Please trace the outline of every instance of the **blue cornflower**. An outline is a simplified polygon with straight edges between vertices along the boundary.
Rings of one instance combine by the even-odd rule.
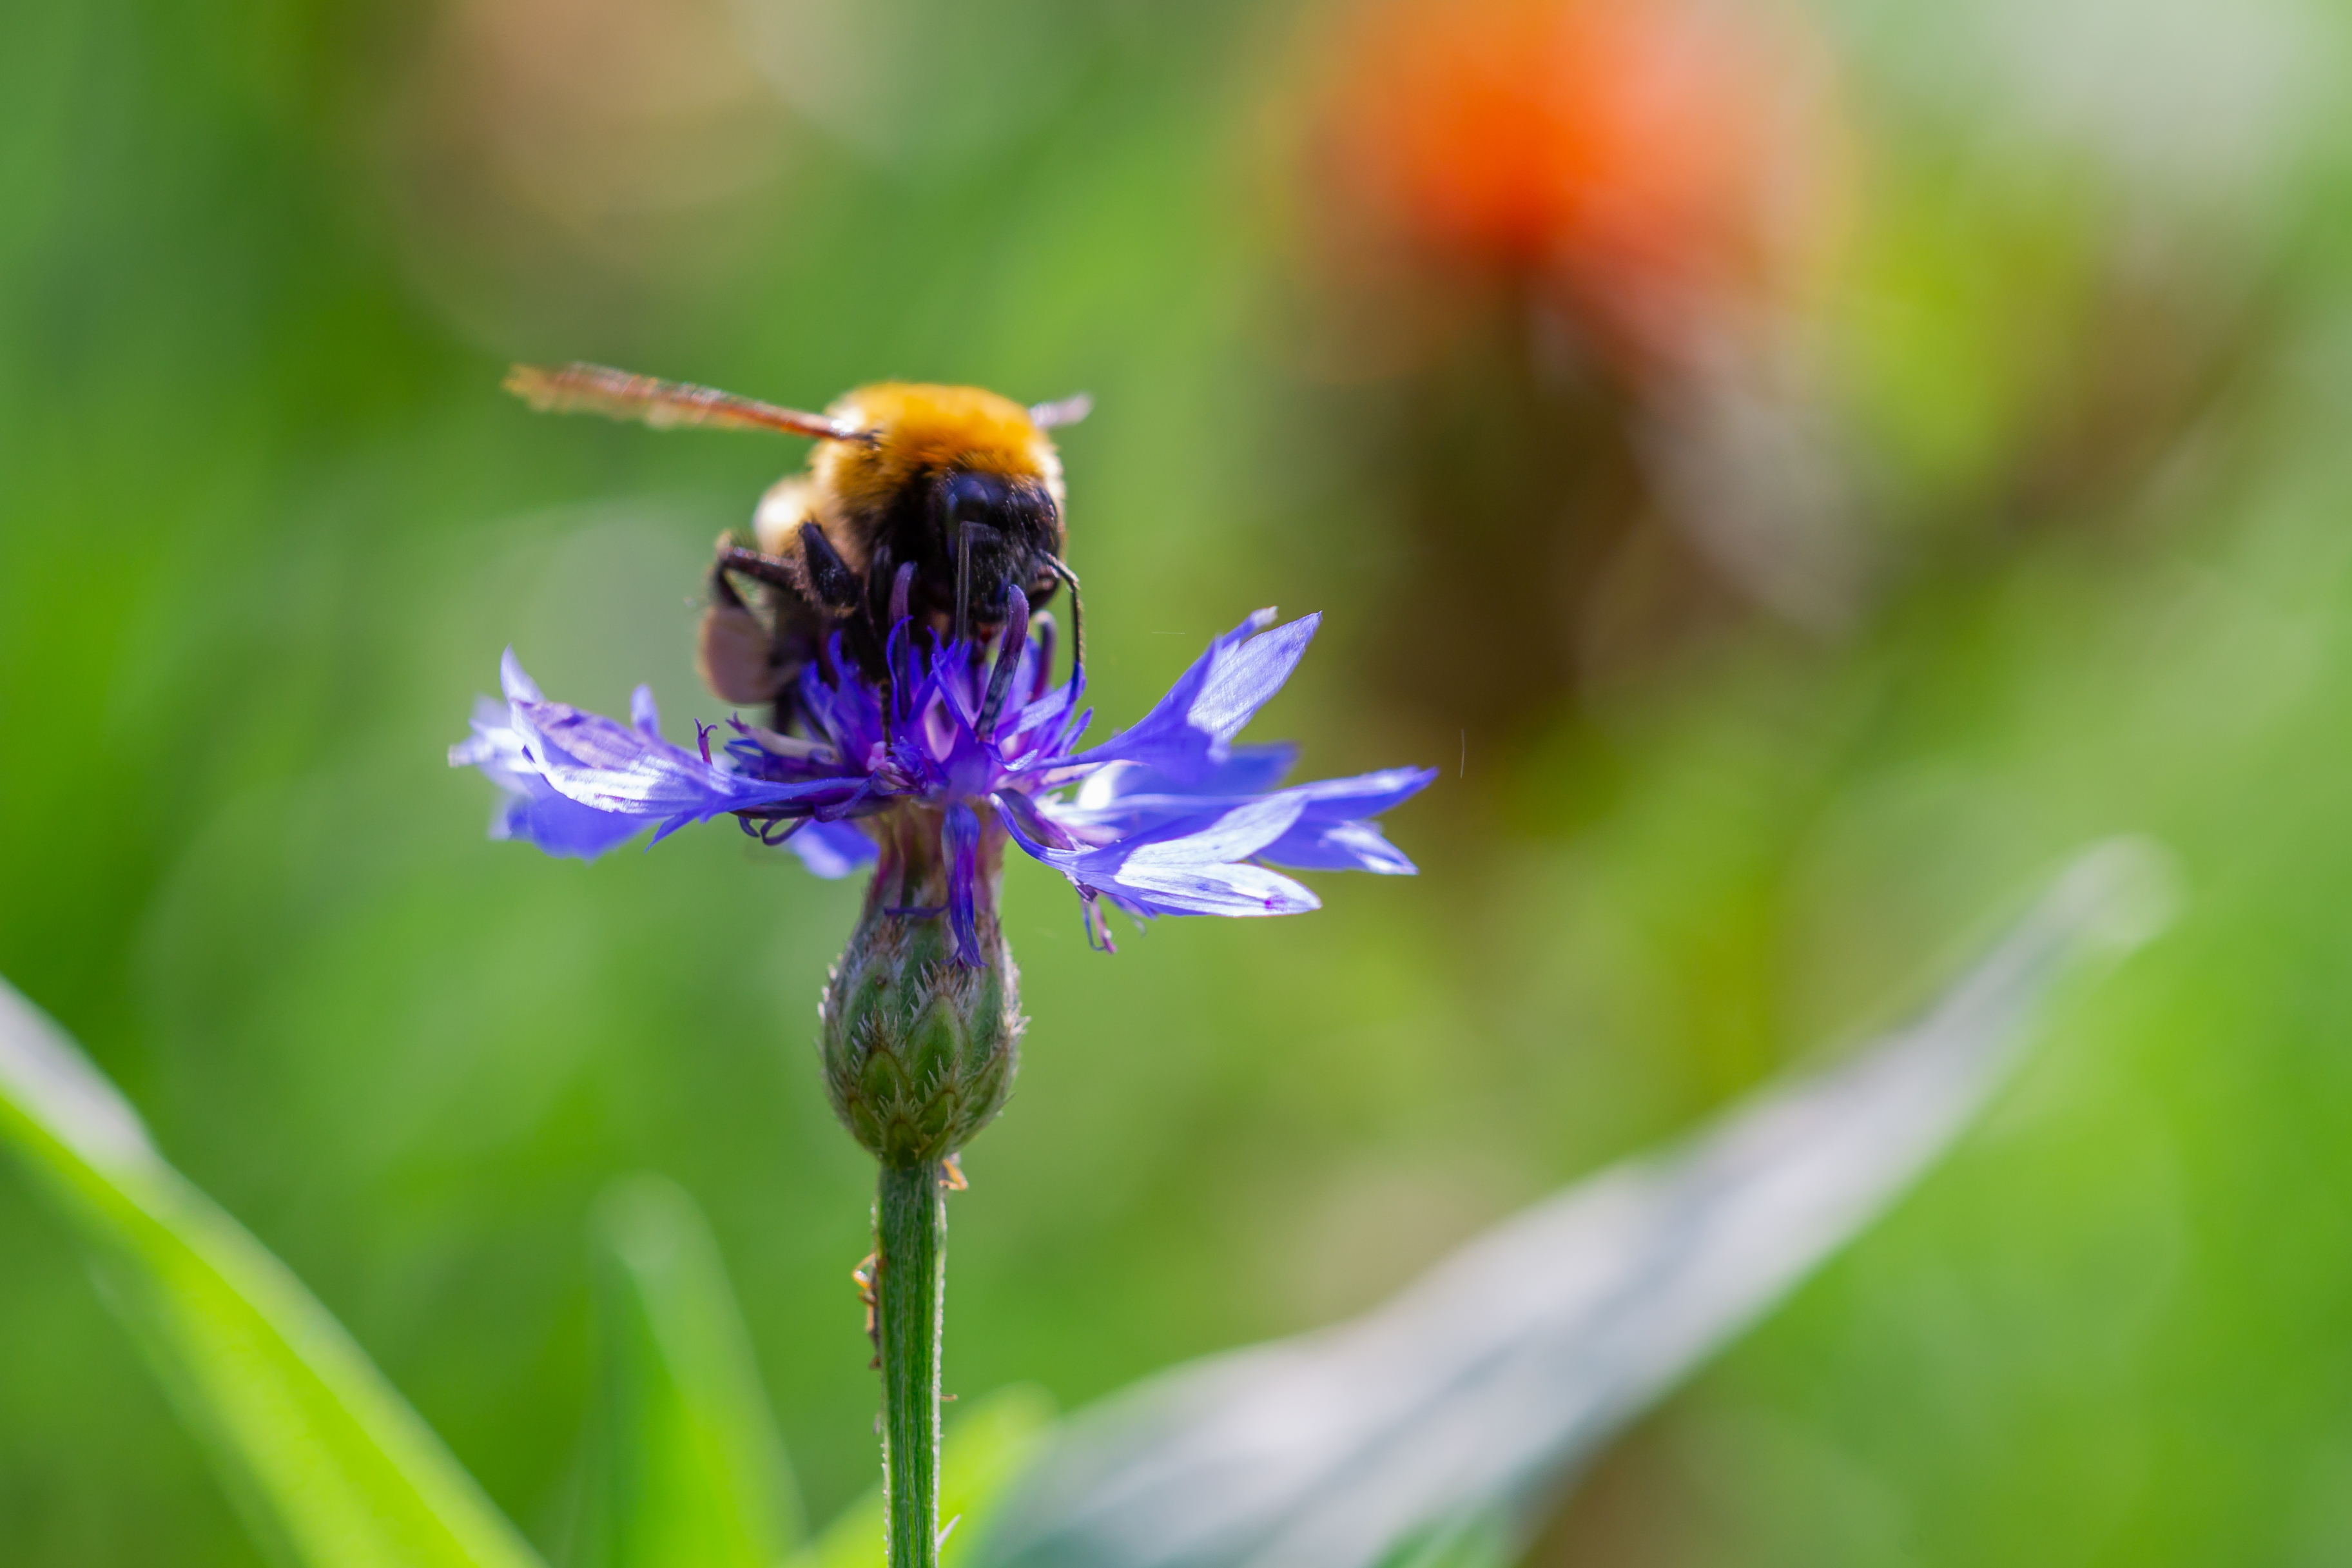
[[[982,915],[992,927],[993,874],[1006,840],[1063,873],[1079,892],[1090,940],[1109,948],[1103,902],[1141,919],[1160,915],[1273,915],[1318,908],[1316,894],[1275,867],[1410,874],[1415,869],[1370,821],[1428,784],[1434,769],[1396,768],[1280,789],[1296,747],[1233,745],[1234,737],[1290,675],[1318,627],[1319,615],[1275,627],[1273,610],[1259,611],[1214,642],[1138,725],[1085,751],[1084,669],[1054,685],[1051,620],[1033,637],[1026,601],[1017,592],[993,650],[897,622],[886,643],[887,679],[872,679],[847,657],[840,639],[800,674],[796,707],[809,734],[791,737],[731,718],[732,736],[713,749],[714,727],[699,726],[692,750],[664,738],[649,690],[637,688],[628,725],[545,699],[509,650],[501,665],[506,702],[478,705],[471,738],[450,748],[452,765],[478,767],[507,791],[492,836],[529,840],[551,854],[593,858],[650,826],[656,841],[687,823],[732,814],[748,832],[792,847],[817,875],[845,876],[910,829],[936,836],[944,906],[890,909],[896,916],[947,916],[960,965],[983,964]]]

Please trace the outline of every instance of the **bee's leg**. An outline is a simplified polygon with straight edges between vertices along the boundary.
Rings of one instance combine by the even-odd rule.
[[[704,611],[698,640],[697,664],[707,686],[723,701],[746,705],[764,703],[775,698],[784,684],[774,632],[745,601],[729,578],[729,557],[742,553],[722,537],[719,555],[710,573],[710,601]]]
[[[860,607],[863,584],[856,572],[842,559],[820,528],[813,522],[803,522],[799,530],[809,595],[819,606],[838,616],[848,615]]]
[[[809,643],[802,656],[824,656],[826,645],[824,627],[847,620],[861,606],[863,583],[814,523],[803,523],[795,538],[801,549],[800,559],[771,555],[730,545],[722,548],[713,574],[719,580],[737,571],[779,590],[779,637],[783,638],[787,621],[799,627]],[[863,662],[878,662],[878,648],[868,630],[853,622],[845,628]],[[875,660],[866,661],[870,647]]]
[[[722,581],[731,572],[798,593],[802,592],[802,585],[790,562],[782,558],[768,555],[728,542],[722,545],[713,570],[714,582]]]
[[[830,622],[840,624],[856,660],[870,673],[885,667],[883,639],[874,624],[867,601],[868,583],[846,563],[816,523],[803,521],[799,529],[803,596]]]
[[[722,534],[719,543],[719,555],[712,566],[709,576],[709,588],[713,603],[730,608],[748,608],[748,604],[730,577],[727,557],[735,550],[731,535]]]

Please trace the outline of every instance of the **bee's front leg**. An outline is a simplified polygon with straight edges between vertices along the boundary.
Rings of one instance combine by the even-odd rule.
[[[807,591],[813,601],[836,616],[848,616],[861,606],[864,582],[842,558],[821,528],[814,522],[803,522],[799,531]]]
[[[722,541],[713,570],[715,585],[723,585],[723,594],[732,594],[726,579],[735,572],[774,587],[779,618],[775,635],[783,675],[813,657],[824,657],[826,626],[841,626],[850,644],[852,655],[871,671],[884,667],[882,641],[860,612],[865,607],[866,581],[848,565],[822,530],[813,522],[803,522],[792,538],[799,548],[795,553],[771,555]],[[721,586],[714,586],[714,606],[723,601]]]
[[[793,562],[782,557],[769,555],[735,544],[731,534],[721,536],[713,571],[714,595],[733,591],[727,580],[730,574],[737,574],[800,594],[803,588],[803,580]]]
[[[774,631],[747,604],[730,577],[733,570],[793,590],[787,578],[768,575],[767,567],[782,570],[784,564],[733,545],[731,536],[721,535],[710,576],[710,597],[699,627],[697,664],[707,686],[723,701],[749,706],[771,702],[783,686],[785,675]],[[747,558],[758,567],[748,565],[737,558]]]

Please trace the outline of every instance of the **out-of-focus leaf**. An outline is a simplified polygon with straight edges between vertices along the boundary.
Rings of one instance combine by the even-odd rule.
[[[1491,1507],[1464,1518],[1442,1522],[1415,1531],[1391,1545],[1377,1568],[1511,1568],[1518,1555],[1518,1532],[1509,1511]]]
[[[162,1159],[130,1106],[52,1022],[0,981],[0,1140],[28,1166],[89,1249],[103,1291],[145,1348],[183,1416],[205,1440],[251,1530],[280,1559],[318,1568],[531,1568],[532,1552],[342,1328],[273,1255]]]
[[[2037,1003],[2080,959],[2144,942],[2169,918],[2169,876],[2162,852],[2133,840],[2095,845],[1916,1023],[1830,1070],[1757,1096],[1676,1151],[1605,1171],[1476,1239],[1391,1301],[1361,1318],[1301,1338],[1216,1356],[1158,1377],[1071,1420],[1012,1503],[991,1543],[991,1568],[1358,1568],[1445,1549],[1451,1521],[1517,1517],[1568,1469],[1758,1316],[1886,1206],[1967,1124],[2019,1057]]]
[[[996,1391],[950,1420],[943,1434],[940,1519],[948,1533],[940,1552],[941,1568],[961,1568],[982,1559],[989,1532],[1010,1488],[1035,1458],[1055,1425],[1055,1410],[1050,1396],[1034,1386],[1016,1385]],[[887,1568],[887,1543],[883,1499],[877,1487],[847,1508],[814,1544],[793,1558],[787,1568]]]
[[[749,1338],[709,1228],[689,1195],[667,1178],[647,1174],[614,1184],[598,1203],[592,1225],[600,1267],[600,1310],[606,1351],[606,1385],[581,1561],[596,1568],[773,1568],[798,1538],[800,1514],[788,1461],[763,1393]]]

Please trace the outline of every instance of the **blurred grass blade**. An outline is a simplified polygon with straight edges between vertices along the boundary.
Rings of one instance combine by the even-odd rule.
[[[535,1554],[341,1326],[274,1256],[162,1159],[130,1106],[51,1021],[0,981],[0,1143],[24,1159],[89,1249],[104,1291],[144,1346],[183,1416],[205,1441],[250,1529],[281,1560],[318,1568],[530,1568]]]
[[[1442,1521],[1416,1530],[1391,1545],[1377,1568],[1513,1568],[1520,1554],[1518,1533],[1509,1510],[1491,1507],[1465,1518]]]
[[[1528,1501],[1758,1316],[1888,1204],[1966,1125],[2020,1055],[2036,1005],[2081,958],[2144,942],[2168,918],[2168,862],[2154,845],[2117,840],[2087,850],[1921,1020],[1831,1070],[1758,1095],[1677,1150],[1605,1171],[1476,1239],[1389,1302],[1360,1318],[1300,1339],[1231,1353],[1167,1374],[1075,1418],[1021,1491],[993,1543],[992,1568],[1370,1568],[1464,1521]]]
[[[1008,1491],[1045,1444],[1056,1417],[1053,1402],[1043,1390],[1024,1385],[997,1390],[950,1419],[943,1436],[940,1520],[956,1521],[940,1552],[940,1568],[966,1568],[984,1555],[985,1542]],[[887,1568],[883,1500],[877,1486],[848,1507],[812,1546],[793,1558],[787,1568]]]
[[[599,1268],[599,1308],[605,1348],[605,1392],[582,1562],[595,1568],[773,1568],[799,1538],[799,1509],[789,1464],[766,1400],[751,1343],[713,1238],[692,1197],[673,1181],[648,1174],[613,1184],[597,1204],[591,1226]]]

